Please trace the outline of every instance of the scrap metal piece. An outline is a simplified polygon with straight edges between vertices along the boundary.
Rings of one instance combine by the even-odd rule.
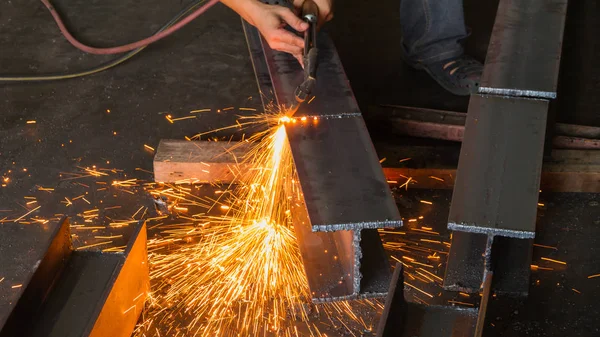
[[[543,155],[548,101],[475,95],[471,97],[466,125],[465,138],[461,150],[455,186],[449,214],[448,228],[452,230],[520,238],[533,238],[535,234],[535,225]]]
[[[469,293],[473,293],[479,290],[483,280],[483,276],[486,269],[486,259],[489,255],[488,247],[491,243],[488,240],[488,236],[484,234],[462,232],[458,231],[452,233],[452,240],[447,260],[443,286],[445,290],[456,291],[461,291]]]
[[[377,330],[376,337],[411,337],[415,336],[426,337],[481,337],[489,296],[491,291],[492,273],[488,274],[483,290],[479,308],[467,308],[445,305],[425,305],[406,301],[404,297],[404,289],[401,264],[397,263],[384,308]]]
[[[1,280],[0,285],[0,336],[10,336],[12,331],[21,325],[19,317],[31,317],[41,306],[64,267],[72,251],[68,222],[62,221],[58,223],[38,224],[31,224],[5,223],[0,226],[0,276]]]
[[[146,226],[141,221],[136,227],[124,252],[120,253],[104,253],[100,251],[75,250],[71,252],[62,271],[41,306],[37,305],[25,316],[13,315],[14,324],[8,325],[0,332],[0,336],[57,337],[102,337],[106,336],[125,337],[130,336],[141,313],[149,288],[149,273],[146,248]],[[30,284],[24,292],[27,294],[38,290]],[[18,303],[29,307],[25,294]],[[64,217],[60,228],[68,228],[68,220]],[[24,326],[22,322],[31,322]]]
[[[493,29],[480,86],[479,93],[485,94],[552,99],[556,98],[556,92],[565,20],[568,0],[501,0],[497,12],[496,19]]]

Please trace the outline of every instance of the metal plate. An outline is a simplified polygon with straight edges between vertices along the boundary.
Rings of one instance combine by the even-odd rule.
[[[489,46],[480,86],[479,93],[513,96],[532,97],[549,99],[556,98],[556,91],[564,28],[568,0],[501,0],[498,9]]]
[[[533,238],[535,234],[535,225],[543,155],[548,101],[515,98],[489,97],[473,95],[470,102],[465,134],[460,156],[456,181],[449,215],[448,228],[452,230],[521,238]]]
[[[286,128],[299,180],[307,207],[313,231],[359,230],[369,228],[398,227],[402,225],[401,218],[362,118],[357,117],[326,119],[293,124]]]

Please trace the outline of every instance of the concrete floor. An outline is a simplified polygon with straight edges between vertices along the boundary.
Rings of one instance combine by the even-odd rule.
[[[155,147],[162,138],[180,138],[234,123],[240,111],[236,109],[219,113],[201,114],[195,119],[169,123],[165,118],[166,113],[176,117],[189,116],[189,110],[205,108],[245,107],[260,108],[260,101],[239,18],[222,4],[173,36],[152,46],[125,64],[103,73],[84,78],[58,82],[21,84],[0,84],[0,175],[8,180],[6,187],[0,188],[0,218],[17,216],[31,210],[23,196],[36,196],[42,206],[35,214],[48,219],[65,213],[79,220],[82,211],[93,207],[122,206],[103,213],[102,222],[128,218],[141,206],[153,207],[151,198],[130,194],[115,188],[100,191],[81,179],[67,180],[72,172],[81,172],[80,167],[115,168],[109,179],[152,179],[152,153],[143,149],[145,144]],[[599,336],[600,279],[587,279],[587,275],[600,272],[600,265],[597,261],[600,214],[597,195],[562,194],[541,196],[546,205],[539,213],[537,242],[558,247],[558,251],[549,252],[536,248],[533,260],[546,256],[568,261],[567,268],[533,274],[531,296],[524,303],[495,300],[490,304],[486,336]],[[335,19],[328,28],[337,46],[359,103],[367,116],[369,105],[395,104],[465,111],[469,98],[454,97],[444,92],[424,74],[408,68],[399,61],[398,46],[400,33],[396,0],[374,2],[347,0],[338,5]],[[0,74],[21,74],[72,71],[104,62],[111,57],[86,55],[73,48],[62,38],[46,9],[36,0],[0,2]],[[600,126],[599,101],[596,94],[600,69],[596,66],[599,4],[592,0],[570,1],[558,100],[555,105],[559,121]],[[67,23],[78,38],[98,46],[120,44],[150,35],[188,2],[158,0],[124,2],[116,0],[93,1],[59,0],[54,4],[68,18]],[[474,33],[467,43],[467,51],[483,60],[493,20],[495,3],[468,0],[465,5],[468,23]],[[449,193],[440,191],[410,191],[402,193],[405,198],[417,198],[420,193],[440,194],[441,211],[431,225],[444,226]],[[91,204],[78,200],[65,208],[64,197],[71,199],[83,194]],[[371,128],[371,133],[381,140],[390,137],[386,131]],[[411,214],[411,204],[400,204],[401,212]],[[40,187],[55,188],[53,192],[40,190]]]

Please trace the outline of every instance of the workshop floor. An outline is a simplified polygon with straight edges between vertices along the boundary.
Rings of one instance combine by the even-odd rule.
[[[21,215],[32,209],[24,196],[35,196],[41,208],[36,213],[43,218],[54,218],[61,213],[82,221],[81,212],[94,207],[104,208],[99,223],[129,218],[142,206],[153,207],[152,198],[144,193],[133,195],[125,188],[106,188],[84,179],[70,179],[84,175],[82,168],[96,165],[96,169],[109,169],[110,179],[129,179],[152,180],[152,153],[143,146],[155,147],[162,138],[181,138],[235,123],[240,107],[260,108],[261,104],[239,19],[235,14],[221,4],[173,36],[152,46],[128,62],[112,70],[86,78],[56,82],[21,84],[0,84],[0,174],[4,184],[0,189],[0,219]],[[599,336],[600,279],[587,279],[588,275],[599,273],[600,198],[590,194],[542,194],[536,242],[558,248],[554,250],[534,249],[534,264],[542,255],[566,261],[567,266],[550,266],[557,270],[533,272],[531,294],[524,303],[510,303],[496,298],[490,305],[485,336]],[[454,97],[444,92],[423,73],[417,72],[402,64],[398,53],[399,43],[398,0],[372,1],[348,0],[339,2],[335,19],[327,28],[333,37],[361,108],[367,113],[370,105],[393,104],[466,111],[468,98]],[[111,57],[86,55],[73,48],[62,37],[44,6],[38,0],[0,1],[0,75],[74,71],[104,62]],[[570,1],[557,106],[559,121],[600,126],[600,100],[596,94],[600,81],[600,68],[597,64],[600,4],[593,0]],[[130,2],[115,0],[94,1],[58,0],[54,5],[68,18],[67,23],[78,38],[98,46],[121,44],[149,35],[181,9],[188,1],[151,0]],[[497,2],[466,0],[467,23],[474,29],[466,50],[483,61]],[[406,198],[416,198],[423,194],[437,196],[437,204],[447,213],[449,191],[408,191],[401,193]],[[198,114],[196,118],[169,123],[164,116],[170,113],[174,118],[189,116],[189,110],[211,108],[213,113]],[[442,210],[440,215],[429,220],[442,227],[446,217]],[[400,204],[401,212],[411,213],[411,203]],[[379,138],[386,138],[385,131],[370,129]],[[228,106],[235,109],[215,113]]]

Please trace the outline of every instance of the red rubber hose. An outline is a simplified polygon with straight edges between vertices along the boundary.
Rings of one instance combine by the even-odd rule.
[[[83,44],[72,36],[64,24],[60,16],[52,5],[48,0],[41,0],[50,12],[64,37],[75,47],[85,52],[93,54],[118,54],[134,50],[135,49],[146,46],[172,34],[173,33],[189,23],[220,1],[221,0],[211,0],[177,23],[165,30],[140,41],[116,47],[100,48],[91,47]]]

